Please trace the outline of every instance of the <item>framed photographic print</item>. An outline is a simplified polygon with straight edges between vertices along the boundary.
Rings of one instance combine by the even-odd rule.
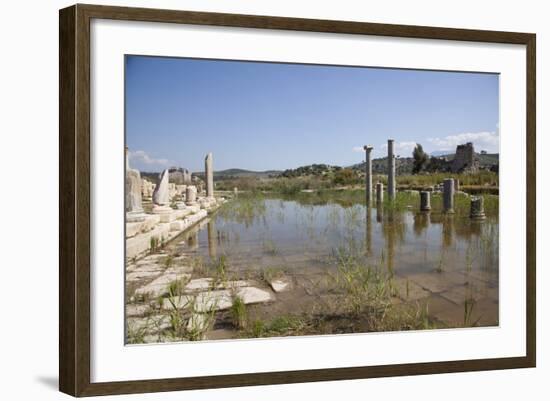
[[[76,396],[130,393],[532,367],[536,361],[535,274],[535,34],[86,5],[75,5],[60,11],[60,391]]]

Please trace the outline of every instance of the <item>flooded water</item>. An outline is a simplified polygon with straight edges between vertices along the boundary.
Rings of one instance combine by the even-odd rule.
[[[394,302],[422,307],[430,317],[449,327],[498,325],[499,274],[498,229],[498,213],[489,213],[484,221],[473,220],[463,213],[445,215],[434,208],[432,212],[417,212],[418,206],[413,200],[399,210],[386,207],[369,207],[359,202],[320,199],[312,195],[295,197],[240,197],[227,203],[218,213],[172,242],[168,249],[178,248],[187,255],[203,259],[208,263],[216,263],[222,255],[229,271],[240,277],[248,274],[253,276],[266,270],[282,271],[294,280],[300,290],[278,295],[279,301],[273,306],[259,306],[263,315],[293,311],[316,310],[320,293],[329,297],[332,293],[326,286],[327,279],[336,277],[343,262],[351,257],[356,265],[382,272],[395,290]]]

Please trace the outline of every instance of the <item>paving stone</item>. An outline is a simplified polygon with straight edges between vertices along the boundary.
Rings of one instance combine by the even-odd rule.
[[[253,287],[242,287],[234,291],[228,289],[201,292],[196,295],[186,295],[174,297],[173,301],[178,309],[185,308],[193,308],[197,312],[207,312],[213,310],[222,310],[229,309],[233,303],[233,297],[237,296],[241,298],[245,304],[249,304],[269,302],[275,300],[274,295],[269,291]],[[169,299],[164,299],[162,307],[165,310],[171,310],[173,307]]]
[[[271,280],[270,285],[274,292],[278,293],[281,292],[289,290],[291,287],[291,283],[289,279],[285,278],[281,278],[279,279]]]
[[[134,316],[141,316],[150,311],[150,306],[147,304],[127,304],[126,307],[126,315],[127,317]]]
[[[165,294],[168,290],[169,285],[173,282],[179,280],[186,280],[191,276],[188,274],[182,274],[177,272],[173,269],[167,269],[162,275],[154,280],[150,283],[137,289],[135,292],[136,295],[144,295],[148,294],[155,297]]]

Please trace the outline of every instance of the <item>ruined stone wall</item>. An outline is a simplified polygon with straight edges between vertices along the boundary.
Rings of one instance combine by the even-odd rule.
[[[191,174],[188,169],[180,168],[171,168],[169,171],[169,181],[177,185],[184,185],[191,184]]]
[[[462,145],[458,145],[456,151],[455,156],[452,162],[451,167],[451,171],[454,173],[472,172],[476,172],[479,167],[479,163],[476,159],[475,154],[473,143],[469,142]]]

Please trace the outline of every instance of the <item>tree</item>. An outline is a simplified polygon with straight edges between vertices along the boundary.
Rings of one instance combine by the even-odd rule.
[[[417,143],[416,146],[413,151],[413,168],[412,172],[413,174],[417,174],[423,170],[426,165],[428,161],[428,156],[423,150],[422,145]]]
[[[333,183],[336,185],[348,185],[352,184],[356,181],[355,179],[355,175],[352,169],[345,168],[336,172],[333,179]]]

